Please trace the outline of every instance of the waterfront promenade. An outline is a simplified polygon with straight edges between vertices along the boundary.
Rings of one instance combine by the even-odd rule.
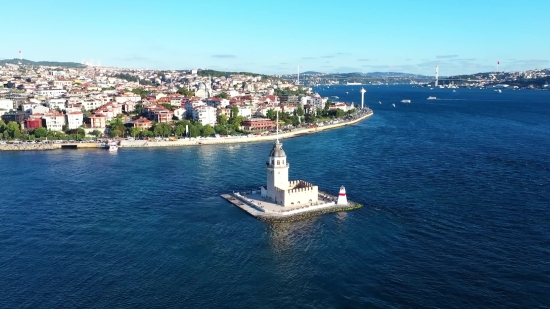
[[[301,128],[277,134],[259,135],[247,135],[231,137],[218,137],[181,139],[173,141],[141,140],[120,140],[120,148],[158,147],[195,146],[221,144],[231,144],[268,141],[278,139],[284,139],[296,137],[309,134],[313,134],[327,130],[334,129],[355,124],[373,115],[372,110],[367,110],[362,113],[360,112],[355,118],[348,120],[338,119],[337,123],[330,124],[311,128]],[[4,144],[0,145],[0,151],[51,150],[62,149],[98,148],[102,147],[98,143],[92,142],[90,143],[76,142],[74,143],[42,143],[30,144],[26,143],[14,144]]]

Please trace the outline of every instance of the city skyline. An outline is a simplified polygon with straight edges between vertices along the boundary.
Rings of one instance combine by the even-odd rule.
[[[180,69],[203,68],[231,71],[246,71],[268,74],[293,74],[299,65],[301,71],[338,72],[400,72],[433,75],[435,65],[439,66],[441,75],[451,75],[495,71],[498,60],[501,71],[517,71],[550,67],[550,43],[543,39],[544,19],[543,1],[532,1],[528,3],[503,5],[497,1],[445,3],[434,6],[428,1],[389,1],[382,3],[365,3],[351,0],[346,6],[327,3],[280,1],[275,4],[246,1],[227,2],[211,1],[208,5],[173,1],[151,2],[137,1],[130,4],[118,1],[79,2],[59,1],[54,4],[27,0],[28,8],[23,14],[8,14],[3,21],[5,29],[16,29],[17,35],[9,36],[0,50],[0,60],[19,57],[18,51],[22,49],[24,58],[33,60],[80,62],[84,59],[99,62],[105,66],[148,69]]]

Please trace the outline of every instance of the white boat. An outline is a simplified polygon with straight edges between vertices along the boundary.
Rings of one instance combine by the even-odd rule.
[[[396,107],[394,102],[393,104],[392,102],[392,106],[395,107]]]
[[[106,142],[103,144],[103,148],[107,149],[111,152],[112,150],[113,152],[118,150],[118,144],[115,142]]]
[[[456,92],[456,90],[453,90],[453,92]]]
[[[381,100],[380,102],[379,100],[379,104],[382,104]]]
[[[411,100],[405,99],[400,101],[402,102],[400,103],[411,103]]]
[[[429,100],[435,100],[438,99],[434,96],[430,96],[426,99]]]

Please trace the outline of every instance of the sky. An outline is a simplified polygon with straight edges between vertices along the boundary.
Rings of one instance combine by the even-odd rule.
[[[20,49],[25,59],[34,60],[81,62],[85,60],[104,66],[151,69],[190,69],[197,68],[230,71],[244,71],[268,74],[293,74],[300,66],[300,71],[337,72],[400,72],[433,75],[437,64],[441,76],[495,71],[499,60],[499,71],[514,71],[550,67],[550,27],[547,22],[550,6],[546,0],[505,1],[481,0],[442,1],[430,0],[373,0],[323,1],[297,0],[257,1],[241,0],[225,1],[157,0],[119,0],[65,1],[22,0],[16,4],[3,5],[3,12],[10,10],[12,14],[2,14],[0,25],[4,30],[0,46],[0,59],[16,58]]]

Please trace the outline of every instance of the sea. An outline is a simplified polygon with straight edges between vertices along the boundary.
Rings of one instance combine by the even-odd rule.
[[[270,142],[166,148],[120,149],[115,154],[102,149],[7,152],[0,153],[0,308],[550,308],[550,91],[474,89],[431,89],[405,85],[366,86],[365,103],[375,114],[356,125],[281,141],[290,162],[290,179],[304,179],[335,195],[344,184],[349,199],[364,204],[360,210],[330,214],[297,222],[269,224],[261,222],[221,198],[220,194],[259,187],[266,182],[265,163],[272,146]],[[361,103],[360,86],[317,86],[319,94],[355,104]]]

